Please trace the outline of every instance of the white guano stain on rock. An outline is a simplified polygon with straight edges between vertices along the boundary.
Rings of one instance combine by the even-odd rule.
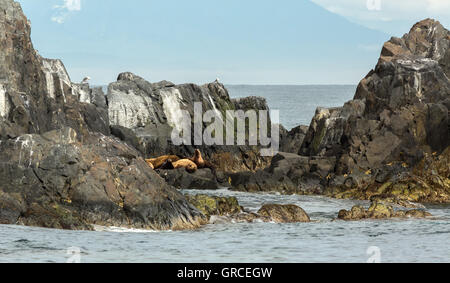
[[[1,83],[0,85],[0,117],[5,118],[7,115],[9,111],[9,104],[7,98],[6,91],[3,85]]]
[[[145,127],[150,122],[156,119],[155,115],[153,112],[153,104],[151,98],[136,94],[132,91],[127,93],[111,88],[109,91],[108,96],[109,108],[108,108],[110,123],[113,125],[120,126],[132,129],[140,127]]]
[[[182,97],[180,91],[174,88],[168,88],[170,89],[160,90],[160,95],[162,99],[163,103],[163,109],[168,121],[168,123],[171,127],[181,131],[183,123],[183,118],[181,106]]]
[[[72,86],[70,78],[63,64],[60,60],[42,58],[42,69],[45,75],[47,87],[48,94],[51,98],[55,98],[57,90],[60,94],[61,92],[64,98],[64,101],[66,101],[66,94],[64,91],[64,83],[68,86]],[[59,85],[55,86],[55,82],[54,75],[56,75],[59,79]],[[57,86],[60,89],[56,89]]]

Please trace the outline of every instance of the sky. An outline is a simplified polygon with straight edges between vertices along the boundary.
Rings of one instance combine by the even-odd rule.
[[[450,12],[450,0],[231,0],[216,1],[206,0],[127,0],[19,0],[25,13],[32,23],[32,38],[34,46],[43,57],[62,59],[73,81],[80,81],[86,76],[91,76],[91,84],[104,85],[116,80],[120,72],[131,71],[152,82],[167,80],[177,83],[191,82],[201,84],[213,81],[218,77],[224,84],[356,84],[375,66],[383,44],[391,35],[400,36],[408,31],[415,22],[428,17],[436,18],[449,28]]]

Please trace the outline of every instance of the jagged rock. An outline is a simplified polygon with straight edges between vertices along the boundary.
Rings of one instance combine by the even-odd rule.
[[[121,127],[131,129],[133,133],[121,130],[120,138],[129,142],[148,157],[162,156],[169,153],[187,157],[193,154],[195,149],[200,149],[205,157],[215,164],[217,168],[226,171],[254,170],[264,167],[268,161],[260,156],[258,148],[249,146],[209,146],[205,145],[191,146],[174,146],[171,137],[174,127],[180,129],[186,119],[181,115],[181,110],[185,110],[189,113],[190,117],[194,117],[194,106],[196,102],[200,102],[203,113],[207,111],[213,111],[226,118],[226,111],[240,109],[245,110],[256,109],[267,110],[268,106],[264,99],[253,97],[239,101],[231,100],[225,87],[219,83],[213,83],[200,86],[192,84],[177,85],[167,82],[153,84],[132,73],[119,74],[118,81],[109,85],[107,98],[109,107],[109,116],[114,132],[118,132]],[[195,138],[194,127],[192,127],[192,143],[194,144]],[[203,123],[203,130],[207,127],[208,123]]]
[[[106,110],[100,110],[94,105],[79,102],[87,99],[80,96],[78,86],[71,83],[69,76],[61,61],[43,58],[34,50],[30,37],[30,24],[24,15],[19,4],[11,0],[1,0],[0,5],[0,115],[0,139],[16,138],[24,134],[33,133],[39,134],[69,126],[77,131],[81,140],[91,132],[99,132],[109,135],[109,123]]]
[[[310,218],[305,211],[301,208],[297,206],[293,205],[287,205],[265,204],[258,212],[258,214],[264,217],[270,218],[273,222],[280,223],[287,223],[306,222],[310,222]]]
[[[30,37],[30,24],[24,15],[18,3],[11,0],[0,0],[0,190],[0,223],[16,224],[69,229],[91,229],[93,224],[99,225],[157,229],[188,229],[198,227],[206,221],[203,215],[190,205],[176,189],[170,186],[147,165],[139,152],[117,139],[109,136],[110,132],[108,105],[101,89],[92,89],[86,84],[73,84],[61,61],[42,58],[34,49]],[[155,85],[155,89],[170,85],[165,82]]]
[[[374,170],[393,161],[403,161],[411,166],[417,163],[426,153],[441,152],[449,146],[449,125],[448,110],[446,102],[449,98],[450,86],[448,71],[450,48],[449,32],[442,25],[432,20],[426,20],[417,24],[402,39],[394,38],[386,43],[377,66],[359,84],[354,100],[346,104],[343,108],[333,109],[319,109],[314,118],[300,152],[305,155],[336,156],[338,161],[337,174],[348,174],[354,170]]]
[[[152,229],[186,229],[198,227],[202,222],[202,216],[196,209],[189,205],[183,196],[167,184],[146,164],[137,151],[112,138],[99,134],[93,134],[81,144],[77,139],[75,130],[67,128],[63,130],[50,132],[43,135],[24,135],[15,140],[10,140],[1,144],[0,167],[0,192],[2,196],[1,223],[16,224],[69,229],[86,229],[93,225],[113,226]]]
[[[289,153],[293,153],[297,154],[299,152],[308,131],[309,127],[301,125],[289,131],[281,127],[280,130],[280,151],[283,152]]]

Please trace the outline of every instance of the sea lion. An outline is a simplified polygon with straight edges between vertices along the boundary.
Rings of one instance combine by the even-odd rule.
[[[154,170],[154,165],[150,162],[146,160],[146,162],[149,166],[150,168]]]
[[[146,161],[148,164],[152,164],[154,169],[160,169],[162,165],[168,161],[170,158],[171,162],[175,162],[182,159],[175,155],[164,155],[166,156],[161,156],[157,158],[150,159],[146,159]]]
[[[201,150],[196,149],[193,157],[188,159],[190,160],[196,164],[198,169],[202,169],[207,168],[211,169],[215,174],[216,170],[215,166],[211,163],[203,159],[202,155],[200,151]]]
[[[174,169],[185,168],[188,173],[192,173],[196,172],[198,168],[196,164],[192,161],[188,159],[182,159],[172,163]]]

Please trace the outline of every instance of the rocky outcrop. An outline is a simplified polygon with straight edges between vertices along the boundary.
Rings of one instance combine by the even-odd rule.
[[[178,169],[174,170],[156,170],[162,178],[164,178],[167,183],[179,189],[204,190],[216,190],[220,188],[220,187],[217,181],[217,178],[210,169],[200,169],[191,174],[184,169]]]
[[[282,127],[280,127],[280,152],[293,153],[297,154],[303,143],[309,128],[310,127],[301,125],[289,131],[288,131]]]
[[[182,110],[187,111],[193,119],[195,103],[200,103],[202,112],[211,111],[223,119],[227,115],[226,110],[268,110],[267,102],[263,99],[254,97],[237,100],[231,100],[225,87],[217,82],[200,86],[192,84],[176,85],[169,82],[151,83],[132,73],[121,73],[117,81],[109,85],[107,97],[109,108],[109,116],[114,134],[140,151],[147,157],[161,156],[169,153],[182,156],[192,156],[196,148],[200,149],[204,156],[214,164],[219,170],[230,171],[255,170],[266,166],[269,160],[260,156],[259,147],[245,146],[207,146],[202,142],[195,146],[178,146],[173,144],[171,135],[174,128],[180,130],[187,119],[182,116]],[[191,135],[191,143],[195,144],[196,137],[194,125],[190,125],[192,130]],[[210,123],[203,122],[203,131]]]
[[[413,203],[450,203],[450,146],[441,154],[428,154],[413,168],[409,168],[406,163],[397,162],[391,163],[380,169],[372,172],[372,170],[365,173],[356,173],[346,176],[342,176],[333,180],[325,192],[326,195],[337,198],[374,199],[383,199],[393,203],[408,207]]]
[[[93,224],[106,226],[131,227],[150,229],[185,229],[198,227],[202,222],[202,215],[189,205],[182,195],[163,181],[139,156],[138,152],[116,139],[99,134],[93,134],[82,143],[78,141],[76,131],[70,128],[66,128],[59,131],[54,131],[39,135],[27,135],[1,143],[0,172],[1,192],[2,196],[1,223],[18,224],[55,228],[74,229],[83,229]]]
[[[448,66],[450,62],[450,33],[438,21],[426,20],[417,24],[402,38],[393,38],[385,44],[378,65],[359,84],[354,100],[346,104],[343,108],[333,109],[318,109],[299,153],[306,155],[335,156],[338,161],[336,174],[348,174],[355,170],[373,170],[394,161],[401,161],[413,166],[422,159],[425,153],[441,152],[449,146],[449,114],[448,104],[450,89]]]
[[[10,0],[1,0],[0,5],[1,13],[0,28],[0,139],[16,138],[21,135],[31,133],[41,134],[53,130],[68,126],[76,130],[81,140],[91,132],[100,132],[109,135],[109,128],[107,112],[101,110],[94,104],[81,103],[77,89],[72,83],[61,61],[42,58],[34,49],[30,39],[31,28],[18,3]]]
[[[448,153],[446,149],[450,146],[450,125],[449,121],[450,91],[449,71],[450,59],[450,33],[439,22],[428,19],[416,24],[403,38],[393,38],[384,45],[378,64],[359,84],[354,99],[346,103],[343,107],[327,109],[319,107],[305,135],[302,128],[295,129],[291,132],[283,131],[281,143],[283,150],[299,154],[288,158],[286,154],[281,153],[273,159],[270,167],[255,174],[239,174],[232,176],[232,186],[239,190],[254,191],[271,190],[286,193],[318,193],[340,198],[368,199],[383,196],[397,203],[422,202],[449,202],[449,176],[447,170],[423,169],[423,165],[444,167],[432,161],[436,156],[446,161]],[[291,161],[279,161],[285,159]]]
[[[18,3],[11,0],[0,0],[0,224],[20,224],[53,228],[76,229],[91,229],[94,224],[99,225],[154,229],[189,229],[199,227],[205,220],[204,216],[188,203],[184,197],[148,166],[138,151],[116,138],[110,136],[110,127],[108,105],[101,89],[91,89],[88,84],[72,84],[62,61],[42,58],[34,49],[30,39],[30,24],[24,15]]]
[[[377,219],[404,218],[424,218],[431,217],[431,214],[423,210],[411,210],[407,211],[401,210],[396,211],[391,205],[378,201],[373,202],[368,210],[365,209],[361,206],[355,206],[349,211],[341,210],[338,215],[338,219],[347,221],[350,220]]]
[[[302,156],[290,153],[278,153],[272,160],[270,166],[263,170],[259,170],[255,172],[240,172],[228,175],[233,190],[251,192],[267,192],[274,191],[286,194],[299,194],[303,195],[318,194],[323,194],[323,189],[327,182],[329,173],[335,166],[335,161],[331,158],[312,157]]]

